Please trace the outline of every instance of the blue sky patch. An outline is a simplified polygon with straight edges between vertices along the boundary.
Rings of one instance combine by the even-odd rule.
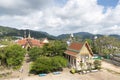
[[[115,8],[117,5],[119,1],[120,0],[99,0],[96,2],[100,5],[104,6],[103,14],[104,13],[106,13],[107,9],[110,8]]]
[[[60,6],[64,6],[68,0],[55,0],[56,5]]]
[[[99,5],[101,5],[105,7],[114,7],[112,8],[116,7],[117,3],[118,5],[119,0],[99,0],[97,1]]]

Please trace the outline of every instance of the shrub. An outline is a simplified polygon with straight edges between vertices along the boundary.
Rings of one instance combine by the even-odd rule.
[[[58,56],[54,57],[44,57],[42,56],[40,57],[36,60],[35,61],[32,65],[31,70],[32,73],[37,73],[35,74],[42,73],[48,73],[54,71],[61,71],[63,67],[66,67],[67,65],[67,60],[62,57]]]
[[[95,70],[96,69],[100,70],[101,68],[101,61],[100,60],[95,60],[94,63]]]
[[[73,74],[75,74],[75,72],[76,72],[74,68],[73,68],[69,71]]]

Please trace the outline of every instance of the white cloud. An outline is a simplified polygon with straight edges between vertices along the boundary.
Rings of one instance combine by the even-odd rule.
[[[0,16],[0,24],[14,27],[21,29],[29,29],[36,30],[45,31],[51,34],[56,35],[64,33],[70,33],[83,31],[92,33],[97,34],[108,34],[113,33],[120,34],[120,28],[119,30],[120,24],[120,4],[119,4],[114,8],[110,8],[105,12],[107,13],[103,13],[104,9],[104,7],[100,5],[97,4],[97,0],[68,0],[66,4],[63,6],[59,6],[53,5],[45,8],[38,6],[36,7],[31,9],[31,6],[27,11],[27,8],[22,10],[25,12],[27,12],[28,10],[29,13],[25,15],[8,15],[10,14]],[[5,0],[2,2],[1,0],[0,3],[2,7],[9,7],[12,5],[13,7],[19,5],[23,4],[28,6],[28,3],[30,7],[30,2],[29,2],[26,0],[18,0],[22,2],[20,4],[15,1],[17,0],[10,0],[10,2],[6,3],[9,5],[7,6],[6,6],[4,1],[8,1],[9,0]],[[37,5],[41,3],[44,3],[45,5],[45,1],[41,2],[42,0],[39,1]],[[52,5],[54,0],[50,0],[53,2],[51,3]],[[46,4],[48,5],[47,1]],[[33,5],[35,5],[34,2]],[[41,9],[42,8],[44,9]]]

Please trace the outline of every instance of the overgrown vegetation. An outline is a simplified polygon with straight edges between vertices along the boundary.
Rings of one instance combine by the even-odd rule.
[[[33,62],[31,69],[31,73],[39,74],[40,73],[49,73],[50,72],[62,70],[62,68],[67,66],[67,60],[64,58],[59,56],[51,57],[47,57],[43,56],[38,58],[36,58],[38,59],[34,61],[36,62]]]
[[[101,61],[99,60],[95,60],[94,63],[94,68],[100,70],[101,68]]]
[[[63,58],[64,52],[66,49],[66,44],[64,42],[60,41],[51,41],[50,43],[43,46],[42,48],[36,47],[31,48],[29,52],[30,60],[34,61],[33,62],[33,64],[32,64],[30,72],[37,74],[40,73],[49,73],[49,72],[62,70],[62,68],[67,66],[67,61],[64,57]]]

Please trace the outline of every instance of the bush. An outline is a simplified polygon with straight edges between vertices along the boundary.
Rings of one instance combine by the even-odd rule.
[[[69,71],[73,74],[75,74],[76,70],[73,68]]]
[[[66,67],[67,65],[67,60],[62,57],[58,56],[54,57],[45,57],[41,56],[43,57],[39,57],[32,65],[31,71],[30,72],[38,74],[41,73],[47,73],[55,71],[61,71],[63,67]]]
[[[101,61],[100,60],[95,60],[94,63],[95,70],[96,69],[100,70],[101,68]]]

